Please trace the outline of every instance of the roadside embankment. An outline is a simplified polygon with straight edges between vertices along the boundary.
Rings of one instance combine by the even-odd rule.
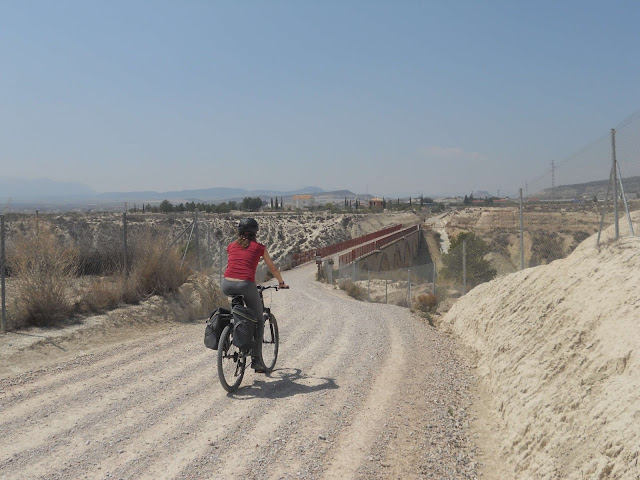
[[[479,286],[458,301],[441,321],[440,327],[452,333],[477,353],[477,373],[489,393],[499,430],[497,436],[505,467],[512,469],[511,478],[552,479],[613,478],[636,479],[640,477],[640,238],[626,237],[617,241],[605,240],[598,252],[594,236],[584,241],[568,258],[512,274]]]

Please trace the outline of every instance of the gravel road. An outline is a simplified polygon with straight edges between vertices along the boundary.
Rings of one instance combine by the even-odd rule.
[[[438,479],[477,478],[476,452],[469,429],[472,376],[464,361],[456,355],[453,341],[407,310],[396,306],[358,302],[332,287],[314,282],[314,265],[283,273],[292,289],[266,295],[280,326],[281,348],[276,370],[269,376],[248,371],[239,390],[228,395],[218,383],[214,352],[203,346],[204,322],[173,325],[76,356],[0,378],[0,479],[159,479],[243,478],[252,479]]]

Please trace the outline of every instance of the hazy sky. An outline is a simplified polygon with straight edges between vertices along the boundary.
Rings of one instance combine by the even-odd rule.
[[[640,3],[636,1],[276,1],[38,1],[0,0],[0,176],[83,182],[98,191],[153,190],[159,191],[214,187],[299,187],[307,185],[385,195],[403,192],[432,194],[477,190],[511,192],[548,171],[552,160],[559,161],[604,135],[640,107]]]

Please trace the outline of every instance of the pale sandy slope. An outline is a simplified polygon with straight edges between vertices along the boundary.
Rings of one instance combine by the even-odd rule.
[[[208,479],[231,478],[256,479],[468,479],[477,478],[474,452],[468,428],[471,378],[468,370],[456,355],[453,341],[401,307],[357,302],[340,291],[314,281],[315,264],[283,273],[292,290],[277,292],[268,297],[281,328],[281,351],[276,370],[269,376],[248,373],[237,393],[228,396],[217,381],[213,352],[203,346],[204,323],[172,324],[153,330],[128,329],[132,337],[92,349],[87,335],[43,345],[4,358],[14,367],[0,379],[0,479]],[[33,354],[41,360],[41,367],[34,367]]]
[[[639,479],[640,472],[640,238],[625,237],[618,241],[610,241],[611,231],[599,253],[595,246],[595,236],[585,240],[571,256],[548,265],[524,270],[477,287],[457,303],[443,320],[442,327],[453,332],[477,352],[478,371],[489,391],[493,410],[501,427],[498,435],[505,465],[510,466],[512,478],[556,479],[609,478]]]

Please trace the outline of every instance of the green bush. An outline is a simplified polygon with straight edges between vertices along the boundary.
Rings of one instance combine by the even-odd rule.
[[[463,243],[466,242],[466,278],[467,286],[472,287],[491,280],[497,275],[497,271],[492,267],[490,262],[484,258],[490,251],[488,245],[478,236],[469,232],[463,232],[452,239],[449,252],[442,257],[444,266],[443,271],[445,278],[453,281],[459,285],[463,284]]]

